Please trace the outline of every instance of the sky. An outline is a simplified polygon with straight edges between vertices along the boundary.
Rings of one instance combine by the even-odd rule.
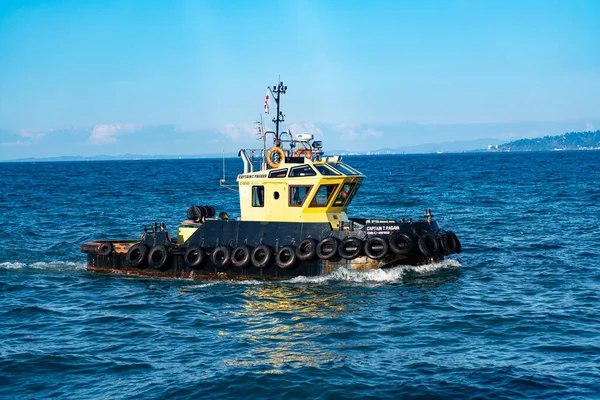
[[[254,137],[254,121],[272,119],[262,111],[267,87],[282,79],[289,89],[282,100],[286,128],[295,133],[313,133],[328,148],[352,151],[487,138],[505,140],[559,134],[569,131],[600,129],[600,0],[540,1],[336,1],[200,1],[82,1],[0,0],[0,160],[36,157],[115,155],[187,155],[230,152],[242,147],[261,147]]]

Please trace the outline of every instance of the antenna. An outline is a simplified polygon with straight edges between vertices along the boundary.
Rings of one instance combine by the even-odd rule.
[[[255,124],[257,131],[257,135],[259,140],[262,139],[263,141],[263,150],[267,149],[266,148],[266,133],[264,130],[262,115],[261,113],[260,115],[260,121],[256,121]]]
[[[276,124],[275,143],[278,147],[279,143],[279,123],[284,121],[285,116],[280,110],[280,95],[285,94],[287,90],[287,86],[284,86],[283,82],[279,81],[278,85],[268,89],[273,93],[277,108],[277,112],[276,117],[274,117],[272,121]]]
[[[234,192],[236,192],[238,191],[234,188],[237,188],[237,185],[229,185],[225,184],[226,179],[225,178],[225,163],[224,150],[222,153],[223,176],[221,180],[220,178],[220,186],[226,189],[230,190]]]
[[[223,177],[220,181],[221,184],[224,184],[225,182],[225,163],[224,150],[222,153],[222,157],[223,173]]]

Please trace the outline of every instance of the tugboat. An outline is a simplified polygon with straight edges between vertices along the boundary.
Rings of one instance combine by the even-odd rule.
[[[217,216],[212,206],[193,206],[188,209],[187,218],[178,228],[176,237],[171,236],[164,224],[153,223],[150,229],[145,228],[140,240],[99,240],[81,244],[80,251],[87,254],[88,270],[97,272],[198,279],[243,279],[276,280],[323,275],[341,268],[360,270],[386,268],[402,265],[418,265],[440,261],[444,256],[461,251],[461,243],[454,232],[442,230],[428,208],[422,220],[349,218],[346,211],[365,178],[362,173],[342,161],[341,156],[324,156],[322,143],[309,134],[292,135],[289,131],[279,131],[284,115],[280,110],[281,95],[286,93],[287,87],[280,82],[268,90],[276,101],[275,132],[262,132],[263,138],[272,133],[274,145],[268,149],[264,139],[262,149],[242,149],[239,153],[244,165],[244,172],[237,176],[241,216],[232,220],[224,211]]]

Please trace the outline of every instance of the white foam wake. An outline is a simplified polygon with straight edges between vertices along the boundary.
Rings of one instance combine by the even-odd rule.
[[[29,268],[33,269],[60,270],[78,270],[87,268],[87,264],[84,262],[72,262],[53,261],[49,262],[36,262],[28,264],[19,262],[6,262],[0,263],[0,269],[25,269]]]
[[[22,269],[26,267],[26,264],[17,262],[13,263],[9,262],[2,262],[4,263],[0,263],[0,268],[3,269]]]
[[[362,270],[355,270],[343,268],[336,270],[329,274],[315,277],[305,277],[301,276],[292,279],[287,282],[294,283],[315,283],[320,284],[334,281],[338,281],[358,283],[392,283],[402,281],[405,274],[409,272],[413,274],[424,275],[435,273],[443,269],[456,269],[462,266],[457,260],[445,260],[441,262],[419,266],[400,266],[384,269]]]
[[[454,270],[463,267],[458,261],[450,259],[441,262],[419,266],[398,266],[393,268],[366,270],[356,270],[341,268],[328,274],[320,276],[312,277],[299,276],[288,280],[277,282],[280,284],[327,284],[333,282],[368,283],[394,283],[401,282],[404,276],[409,273],[414,277],[415,275],[425,277],[443,270]],[[271,281],[245,280],[225,280],[223,281],[210,281],[188,287],[191,288],[206,288],[211,286],[224,284],[243,285],[270,285],[278,283]]]

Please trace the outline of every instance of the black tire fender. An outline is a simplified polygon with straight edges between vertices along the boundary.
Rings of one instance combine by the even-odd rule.
[[[450,235],[455,243],[455,253],[461,253],[462,251],[462,246],[460,241],[457,236],[453,231],[450,231],[446,234]]]
[[[426,232],[418,238],[418,247],[421,253],[427,257],[434,257],[439,254],[441,245],[436,237],[430,233]]]
[[[393,232],[389,239],[389,245],[391,249],[394,253],[404,255],[409,254],[413,250],[415,242],[411,236],[407,234],[398,232]]]
[[[389,244],[387,240],[381,237],[372,237],[367,240],[365,244],[364,249],[365,253],[369,258],[377,260],[384,258],[387,254],[389,250]]]
[[[441,246],[441,250],[445,256],[456,252],[456,242],[455,242],[453,237],[447,232],[438,236],[438,240]]]
[[[290,245],[281,247],[277,253],[275,261],[278,266],[283,269],[289,269],[293,268],[298,260],[298,255],[297,257],[296,251],[294,247]]]
[[[265,268],[271,265],[273,261],[274,256],[273,251],[270,246],[264,244],[260,244],[254,248],[251,254],[251,259],[252,265],[258,268]]]
[[[317,255],[316,250],[318,243],[317,239],[311,238],[306,238],[300,242],[296,249],[296,253],[299,260],[304,261],[310,261],[316,258]]]
[[[325,260],[329,260],[333,258],[338,254],[339,242],[338,238],[332,237],[328,237],[323,239],[317,244],[316,251],[317,256],[321,259]]]
[[[218,268],[223,268],[227,266],[231,261],[231,255],[232,249],[228,246],[218,246],[211,252],[211,262]]]
[[[104,242],[99,246],[97,251],[98,255],[103,256],[108,256],[112,253],[113,247],[112,243],[108,242]]]
[[[127,265],[133,268],[143,268],[147,266],[147,259],[148,249],[146,245],[142,243],[137,243],[129,248],[126,257],[126,261]]]
[[[363,241],[355,237],[348,237],[341,242],[338,248],[338,252],[341,257],[348,260],[353,259],[361,255],[363,251]]]
[[[206,252],[204,248],[196,246],[188,248],[184,256],[184,264],[188,267],[194,269],[200,269],[206,258]]]
[[[234,249],[231,255],[231,261],[232,265],[238,268],[244,268],[248,267],[251,263],[251,257],[252,249],[247,245],[243,245]]]
[[[162,245],[158,245],[153,247],[150,251],[148,255],[148,263],[150,267],[156,269],[163,270],[168,268],[168,262],[170,258],[170,253],[166,246]]]

